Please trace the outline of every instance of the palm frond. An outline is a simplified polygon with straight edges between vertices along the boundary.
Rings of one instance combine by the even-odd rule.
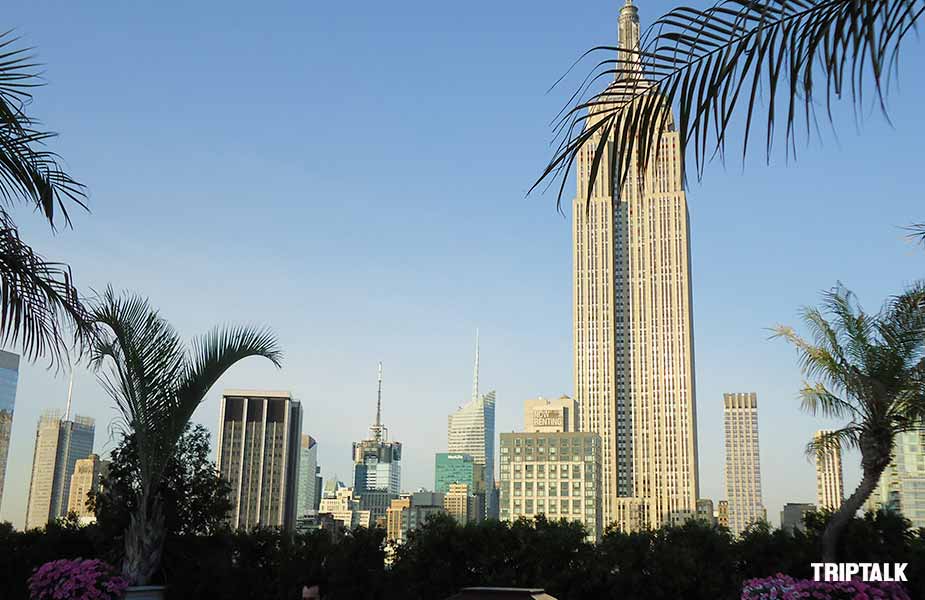
[[[148,477],[159,472],[168,459],[172,448],[164,445],[160,430],[164,427],[176,394],[176,387],[185,367],[186,356],[180,336],[151,306],[147,300],[137,295],[117,294],[109,287],[91,311],[94,319],[101,328],[100,336],[91,355],[91,365],[98,369],[105,364],[109,364],[109,373],[100,373],[100,380],[122,414],[126,427],[136,434],[142,468]]]
[[[185,366],[183,374],[179,382],[174,406],[170,408],[180,434],[195,410],[218,379],[230,368],[243,359],[251,357],[264,357],[280,368],[282,363],[282,353],[276,337],[269,329],[257,326],[229,325],[215,328],[204,336],[194,340],[190,359]]]
[[[191,354],[175,330],[146,299],[135,294],[117,294],[110,286],[101,296],[92,309],[92,316],[102,328],[91,354],[91,365],[99,372],[98,377],[122,414],[126,429],[135,434],[139,457],[145,481],[156,484],[193,412],[219,377],[238,361],[251,356],[263,356],[279,366],[282,357],[275,335],[260,327],[237,326],[219,327],[194,342]]]
[[[49,366],[59,366],[70,361],[69,350],[73,348],[80,352],[91,340],[93,333],[90,319],[83,305],[78,291],[74,285],[70,269],[66,265],[45,260],[20,239],[17,230],[4,212],[0,211],[0,301],[0,345],[18,345],[28,360],[35,360],[41,357],[49,358]]]
[[[64,169],[57,154],[46,149],[46,143],[57,134],[40,129],[40,124],[26,113],[26,108],[32,99],[31,90],[41,84],[30,48],[17,48],[18,39],[9,32],[0,34],[0,199],[8,206],[25,201],[41,212],[52,228],[56,227],[55,217],[59,214],[67,227],[71,225],[68,204],[74,204],[86,210],[86,187],[70,176]]]
[[[833,451],[840,448],[852,449],[858,447],[861,434],[861,430],[857,425],[852,423],[845,427],[835,430],[824,431],[807,444],[805,451],[807,455],[820,458]]]
[[[797,348],[800,367],[804,374],[810,377],[821,377],[832,387],[838,390],[844,390],[849,383],[846,378],[847,372],[845,368],[846,363],[837,344],[830,349],[827,345],[821,345],[813,344],[796,333],[792,327],[779,325],[773,329],[772,339],[783,338]],[[811,319],[807,321],[812,326]],[[807,314],[812,314],[809,310]]]
[[[615,57],[601,60],[575,93],[555,123],[555,153],[530,191],[545,181],[563,178],[556,202],[560,209],[564,183],[571,165],[590,140],[611,139],[620,151],[610,154],[615,189],[622,189],[633,171],[643,175],[657,152],[664,132],[677,127],[683,156],[692,148],[696,175],[701,177],[705,163],[716,156],[725,159],[728,128],[735,117],[744,119],[744,133],[741,146],[743,160],[763,112],[764,144],[768,159],[781,122],[788,154],[795,153],[797,131],[804,128],[809,136],[816,122],[816,108],[820,100],[831,123],[833,100],[848,96],[856,107],[863,105],[865,91],[871,86],[883,111],[885,97],[903,39],[925,9],[923,0],[724,0],[705,10],[688,7],[676,8],[655,21],[642,38],[639,50],[600,45],[588,53],[606,52]],[[586,193],[590,199],[607,147],[599,143],[591,147],[593,155]],[[593,94],[587,90],[610,78],[606,90]],[[676,106],[678,117],[676,125],[670,112]]]
[[[850,401],[842,398],[831,392],[821,382],[813,385],[806,383],[800,392],[802,403],[802,409],[814,416],[821,414],[826,417],[858,419],[864,416],[861,411]]]

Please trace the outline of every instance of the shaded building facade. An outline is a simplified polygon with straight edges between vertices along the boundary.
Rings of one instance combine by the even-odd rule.
[[[10,352],[0,351],[0,507],[2,503],[12,426],[18,380],[19,355]]]
[[[231,485],[232,510],[229,524],[235,529],[250,529],[254,527],[277,527],[292,531],[296,523],[302,416],[301,404],[293,399],[290,392],[234,389],[224,391],[221,405],[217,449],[217,464],[219,472]]]

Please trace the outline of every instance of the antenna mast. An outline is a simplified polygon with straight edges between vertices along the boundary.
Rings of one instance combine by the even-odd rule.
[[[378,381],[377,404],[376,420],[373,429],[374,435],[377,442],[381,441],[382,434],[381,415],[381,402],[382,380],[382,364],[381,360],[378,364]]]

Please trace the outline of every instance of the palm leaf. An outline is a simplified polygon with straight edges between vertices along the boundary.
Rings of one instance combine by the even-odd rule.
[[[93,334],[89,318],[73,281],[70,269],[66,265],[45,260],[20,239],[18,232],[6,214],[0,211],[0,331],[0,346],[18,344],[28,361],[47,356],[51,367],[69,361],[68,352],[72,346],[84,347],[90,340]]]
[[[530,191],[548,180],[562,179],[556,202],[559,210],[568,170],[589,139],[610,138],[621,152],[612,154],[615,189],[622,189],[632,170],[642,175],[656,154],[664,131],[677,127],[683,156],[692,150],[696,174],[699,178],[707,161],[716,156],[725,159],[728,128],[736,116],[745,120],[741,149],[743,161],[759,123],[761,112],[765,111],[763,133],[768,159],[781,122],[788,153],[795,152],[798,130],[812,131],[820,98],[831,123],[833,100],[848,96],[855,106],[863,106],[865,92],[871,85],[881,108],[904,38],[925,9],[924,0],[724,0],[705,10],[688,7],[676,8],[654,22],[643,36],[639,51],[601,45],[587,54],[606,52],[616,57],[599,61],[555,122],[555,153]],[[592,167],[585,192],[590,199],[605,149],[600,143],[593,149]],[[592,94],[588,91],[602,80],[611,80],[604,91]],[[678,108],[677,124],[670,115],[672,106]]]
[[[47,150],[46,143],[57,134],[40,129],[39,123],[27,114],[25,109],[32,99],[31,90],[41,84],[30,49],[16,47],[17,39],[8,32],[0,34],[0,198],[7,207],[24,200],[41,212],[52,228],[56,227],[55,217],[60,214],[67,227],[71,225],[68,205],[72,203],[86,209],[86,189],[64,170],[57,155]]]

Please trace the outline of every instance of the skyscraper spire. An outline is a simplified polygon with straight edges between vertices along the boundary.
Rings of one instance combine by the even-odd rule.
[[[70,414],[72,401],[73,379],[73,372],[71,369],[69,381],[67,400],[64,420],[67,421],[70,419]]]
[[[631,0],[625,0],[625,5],[620,9],[618,24],[618,45],[621,50],[618,54],[619,62],[617,66],[618,70],[626,67],[628,62],[632,62],[638,60],[638,55],[632,52],[626,52],[627,50],[638,52],[640,40],[640,24],[638,10]],[[616,75],[619,79],[620,72]]]
[[[381,401],[382,379],[382,364],[381,360],[378,364],[378,380],[377,403],[376,419],[373,427],[373,431],[376,442],[381,441],[382,430],[381,419]]]
[[[478,398],[479,388],[479,331],[477,327],[476,334],[476,345],[475,358],[474,369],[473,392],[472,398],[475,400]]]

